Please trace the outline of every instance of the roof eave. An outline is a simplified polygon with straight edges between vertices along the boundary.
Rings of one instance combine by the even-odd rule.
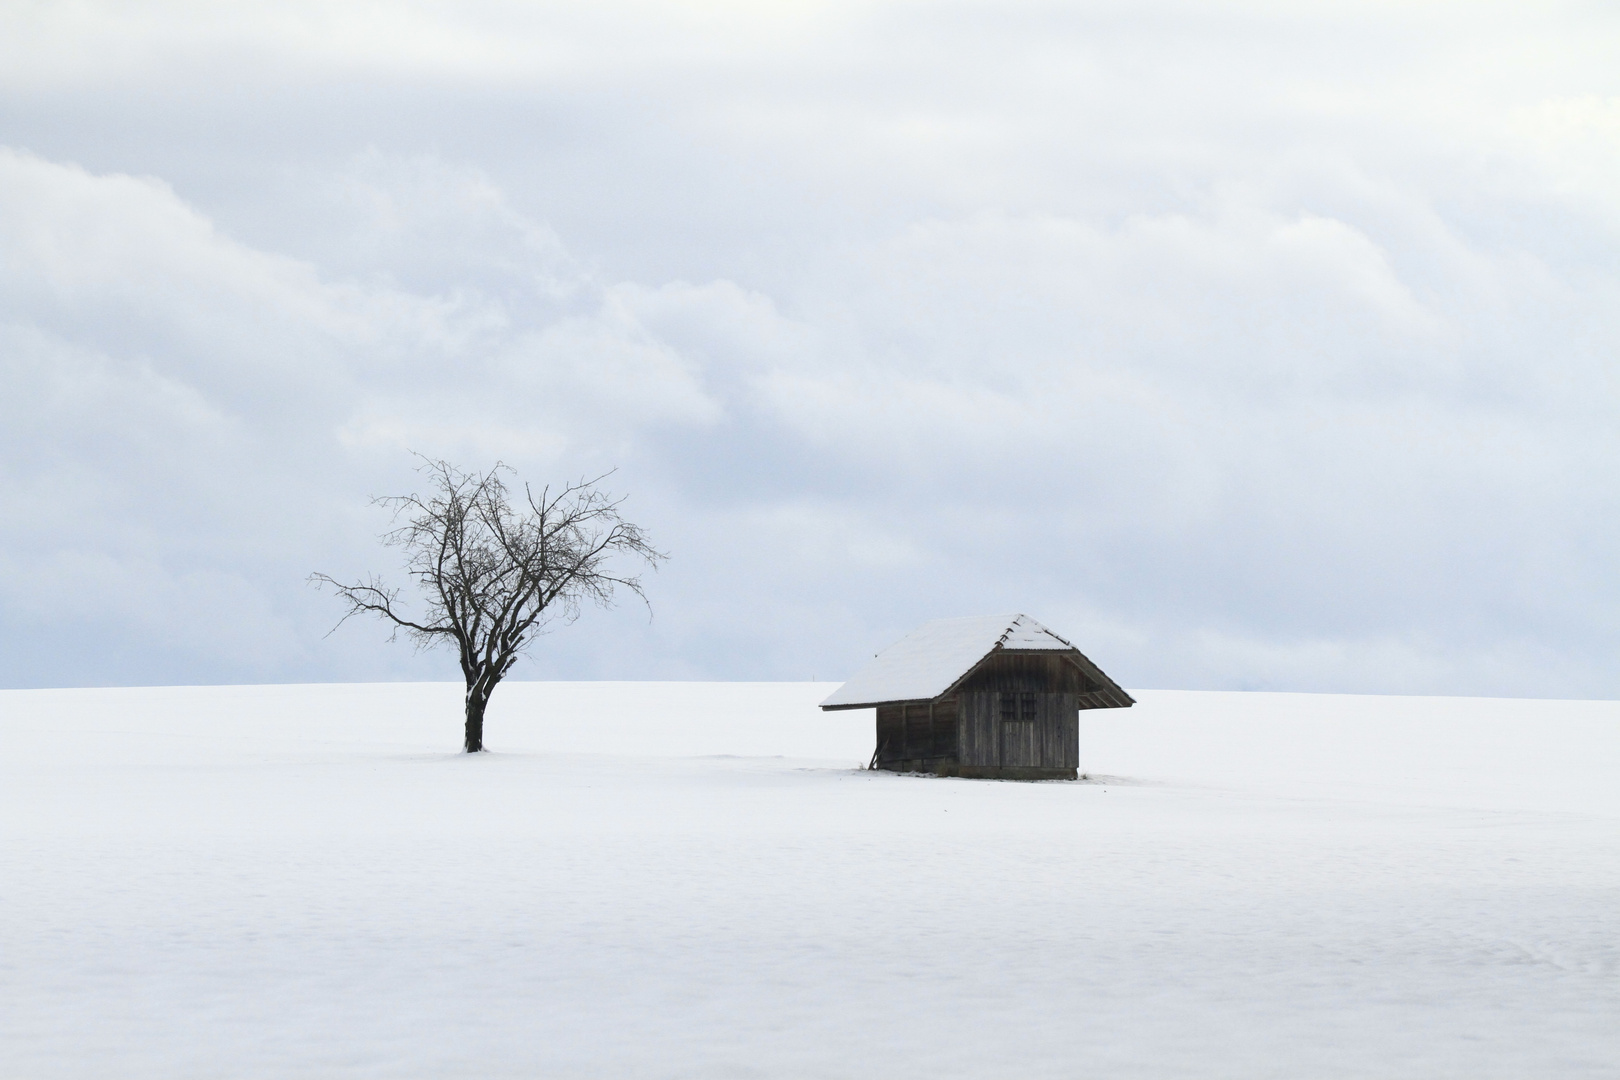
[[[1117,699],[1116,703],[1101,707],[1114,708],[1128,708],[1137,703],[1130,695],[1078,649],[1074,649],[1071,653],[1064,654],[1072,663],[1078,658],[1076,666],[1089,676],[1101,682],[1102,688],[1091,693],[1104,695]]]
[[[926,704],[936,700],[937,698],[912,698],[852,703],[823,704],[818,707],[823,711],[840,711],[872,708],[895,705],[916,704]]]

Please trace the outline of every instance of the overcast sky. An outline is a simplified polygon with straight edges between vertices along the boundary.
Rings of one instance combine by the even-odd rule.
[[[653,608],[593,612],[543,641],[518,678],[837,679],[921,620],[1022,610],[1071,638],[1125,686],[1614,697],[1620,683],[1620,9],[1610,3],[458,3],[6,3],[0,18],[0,685],[33,686],[457,678],[453,657],[387,644],[383,627],[353,622],[326,638],[340,608],[305,577],[394,570],[370,496],[414,489],[411,450],[552,482],[611,468],[628,511],[672,557],[648,585]]]

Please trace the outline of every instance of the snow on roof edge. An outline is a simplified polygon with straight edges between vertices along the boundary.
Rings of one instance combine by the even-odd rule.
[[[930,620],[878,653],[873,659],[820,704],[822,708],[855,708],[902,701],[930,700],[942,694],[991,653],[999,649],[1019,651],[1071,651],[1082,656],[1073,644],[1021,612],[1000,615],[960,617]]]

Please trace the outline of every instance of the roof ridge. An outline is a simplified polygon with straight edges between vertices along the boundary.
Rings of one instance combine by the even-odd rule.
[[[1065,647],[1079,651],[1074,644],[1032,617],[1024,613],[1014,613],[1007,627],[993,645],[991,651],[1003,647],[1007,639],[1018,629],[1021,622],[1028,624],[1026,628],[1050,637],[1064,645]]]
[[[1012,634],[1018,623],[1024,616],[1020,613],[1014,613],[1007,625],[1003,630],[1001,634],[993,644],[990,651],[1003,647],[1008,637]]]

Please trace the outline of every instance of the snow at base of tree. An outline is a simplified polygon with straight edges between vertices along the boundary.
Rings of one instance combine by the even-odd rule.
[[[716,1077],[1612,1077],[1620,1049],[1620,703],[1137,691],[1139,706],[1081,714],[1081,782],[1013,783],[858,772],[872,745],[871,712],[818,713],[831,684],[507,683],[491,702],[488,755],[459,755],[461,687],[449,683],[0,692],[0,1076],[37,1078]]]

